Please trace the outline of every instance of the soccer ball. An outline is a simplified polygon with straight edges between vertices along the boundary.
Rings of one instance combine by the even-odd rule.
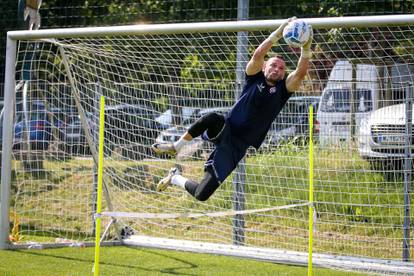
[[[289,22],[287,26],[284,28],[283,33],[283,37],[286,43],[290,46],[294,48],[299,48],[303,46],[308,40],[310,35],[310,28],[308,24],[304,21],[302,20],[294,20],[290,22]]]

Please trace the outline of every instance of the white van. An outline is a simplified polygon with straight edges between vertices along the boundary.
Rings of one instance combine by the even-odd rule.
[[[317,116],[319,123],[320,130],[319,134],[320,144],[322,145],[338,144],[342,142],[349,142],[351,138],[351,111],[351,93],[353,77],[353,65],[348,61],[337,61],[330,74],[327,84],[322,93]],[[379,84],[378,79],[378,70],[375,65],[367,64],[357,64],[355,74],[356,102],[354,107],[356,128],[355,129],[355,135],[358,135],[360,123],[362,118],[366,117],[374,110],[378,109]]]

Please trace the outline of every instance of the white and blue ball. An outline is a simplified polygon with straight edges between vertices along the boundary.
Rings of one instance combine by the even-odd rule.
[[[304,21],[302,20],[294,20],[290,22],[289,22],[287,26],[284,28],[283,33],[283,37],[286,43],[291,47],[295,48],[299,48],[303,46],[308,40],[310,35],[310,28],[308,24]]]

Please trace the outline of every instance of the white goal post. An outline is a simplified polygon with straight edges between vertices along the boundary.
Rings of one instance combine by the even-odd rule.
[[[412,113],[414,70],[414,15],[389,15],[328,18],[305,18],[314,28],[313,56],[308,74],[301,87],[291,98],[272,126],[261,149],[249,151],[239,166],[208,201],[199,202],[175,187],[156,193],[155,185],[174,165],[191,179],[200,179],[211,145],[197,138],[175,158],[157,157],[150,151],[150,144],[156,141],[175,141],[191,123],[207,112],[227,112],[241,93],[245,66],[255,48],[284,21],[272,20],[170,24],[38,30],[34,31],[9,31],[7,37],[6,69],[2,143],[0,249],[37,246],[42,247],[93,243],[95,228],[98,150],[99,98],[106,96],[102,221],[106,227],[101,241],[109,243],[212,253],[303,265],[307,263],[308,239],[309,175],[309,106],[315,107],[314,175],[314,199],[313,259],[316,266],[380,273],[408,274],[413,271],[413,204],[411,191],[412,165]],[[280,40],[270,54],[283,56],[289,73],[296,66],[300,53]]]

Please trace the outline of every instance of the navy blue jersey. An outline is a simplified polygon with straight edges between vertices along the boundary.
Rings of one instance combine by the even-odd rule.
[[[271,86],[267,84],[266,79],[262,71],[252,76],[246,76],[246,81],[240,97],[229,113],[227,120],[230,124],[232,135],[237,137],[248,145],[258,149],[262,143],[272,123],[283,107],[291,95],[286,88],[286,78],[277,82],[275,86]]]

